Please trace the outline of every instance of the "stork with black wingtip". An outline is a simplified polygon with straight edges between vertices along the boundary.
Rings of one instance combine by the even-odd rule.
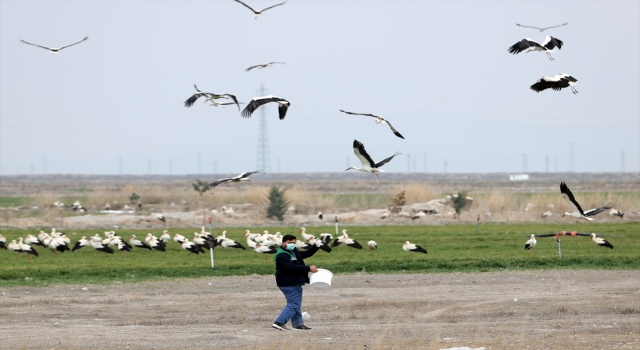
[[[510,47],[507,51],[515,55],[525,50],[528,50],[524,53],[528,53],[532,51],[538,51],[545,52],[550,60],[552,61],[556,60],[551,56],[551,52],[553,52],[556,47],[560,50],[563,44],[563,41],[559,39],[550,36],[546,36],[545,41],[541,44],[531,39],[527,38],[523,39]]]
[[[267,95],[269,96],[255,97],[252,99],[241,113],[242,118],[250,118],[253,112],[259,107],[267,103],[273,102],[277,102],[278,104],[279,119],[282,120],[285,118],[287,111],[290,106],[290,102],[283,98],[272,95]]]
[[[31,43],[23,40],[19,40],[22,42],[26,44],[39,47],[50,51],[51,54],[55,54],[59,52],[61,50],[68,47],[76,45],[87,40],[88,40],[88,36],[83,39],[75,43],[71,44],[58,48],[52,48],[36,44]]]
[[[393,155],[377,163],[373,161],[366,151],[363,144],[355,139],[353,145],[354,153],[360,160],[362,164],[360,168],[354,167],[356,166],[351,166],[344,171],[351,170],[351,169],[364,172],[369,172],[375,175],[376,179],[376,183],[378,180],[378,174],[384,170],[378,169],[390,161],[396,156],[402,154],[399,152],[397,152]]]
[[[253,174],[260,172],[258,171],[255,171],[251,172],[245,172],[238,175],[234,177],[229,178],[225,178],[219,179],[213,182],[208,185],[209,188],[214,188],[219,185],[222,184],[229,182],[235,182],[250,181],[249,176]]]
[[[393,133],[398,137],[404,139],[404,137],[393,127],[389,121],[385,119],[378,115],[366,113],[359,113],[349,112],[342,110],[340,110],[341,112],[352,115],[359,115],[373,117],[375,120],[377,124],[384,123],[388,125]]]
[[[529,87],[538,93],[549,88],[556,91],[561,91],[562,88],[570,87],[573,94],[577,94],[578,92],[575,87],[577,79],[568,74],[562,73],[556,75],[552,77],[544,76],[540,79],[534,84]]]
[[[237,2],[243,5],[253,12],[255,17],[253,18],[257,19],[264,11],[271,9],[275,7],[280,6],[286,3],[286,1],[263,9],[259,11],[256,10],[242,1],[238,0],[234,0]]]
[[[591,209],[587,211],[583,211],[581,207],[568,187],[563,181],[560,185],[560,190],[564,199],[570,204],[573,209],[572,213],[566,212],[561,217],[568,216],[572,216],[578,218],[582,218],[586,220],[591,223],[594,220],[589,216],[593,216],[602,212],[608,209],[613,208],[609,205],[598,208]]]
[[[569,24],[567,23],[569,22],[562,23],[564,24],[553,26],[547,27],[543,27],[527,26],[516,23],[516,25],[524,28],[528,28],[537,29],[541,32],[543,32],[548,29],[561,27]]]

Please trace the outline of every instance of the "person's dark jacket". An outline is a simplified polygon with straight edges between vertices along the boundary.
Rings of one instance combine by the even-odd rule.
[[[313,244],[305,251],[301,252],[297,250],[297,248],[292,251],[278,254],[275,259],[276,265],[276,272],[275,274],[277,286],[300,286],[309,283],[308,273],[310,272],[310,266],[306,266],[303,259],[310,257],[316,253],[319,248]],[[295,256],[295,260],[289,253],[291,253]]]

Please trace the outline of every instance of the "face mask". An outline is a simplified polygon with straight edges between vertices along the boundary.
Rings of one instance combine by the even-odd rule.
[[[292,251],[294,250],[296,246],[295,243],[288,243],[286,246],[286,250]]]

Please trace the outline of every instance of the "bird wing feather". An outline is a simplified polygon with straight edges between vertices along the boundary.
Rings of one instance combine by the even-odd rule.
[[[584,215],[584,213],[582,209],[569,189],[567,185],[563,182],[561,182],[560,189],[563,197],[574,209],[574,211],[578,211],[580,214]]]
[[[84,41],[88,40],[88,36],[83,39],[75,43],[64,46],[58,49],[59,50],[61,50],[68,47],[76,45]]]
[[[234,0],[237,2],[243,5],[249,9],[256,14],[258,14],[258,12],[250,6],[243,2],[239,0]]]
[[[219,179],[213,182],[208,185],[208,188],[214,188],[218,185],[225,183],[232,180],[232,178],[221,178],[223,179]]]
[[[360,113],[348,112],[343,110],[339,110],[342,112],[348,114],[355,115],[359,115],[372,117],[376,118],[377,117],[381,117],[376,115],[367,113]]]
[[[239,112],[240,110],[240,106],[238,101],[235,95],[228,94],[224,94],[221,96],[226,96],[230,98],[238,107]]]
[[[253,66],[252,66],[246,69],[245,71],[247,71],[247,72],[253,69],[262,66],[260,65],[255,65]]]
[[[371,169],[375,167],[375,162],[374,162],[366,151],[364,145],[360,142],[356,140],[354,140],[353,145],[355,155],[359,158],[362,164],[364,167],[367,163]]]
[[[546,36],[545,40],[542,45],[542,47],[547,48],[545,49],[551,50],[555,48],[557,46],[560,50],[564,42],[561,40],[550,36]]]
[[[545,29],[537,27],[531,26],[527,26],[516,23],[516,25],[521,27],[530,28],[541,30],[543,30]]]
[[[44,49],[51,50],[53,49],[48,47],[47,47],[36,44],[31,43],[23,40],[21,39],[20,41],[27,44],[39,47]]]
[[[278,4],[265,8],[259,12],[263,12],[269,9],[271,9],[275,7],[280,6],[286,3],[286,1],[283,2]]]
[[[395,154],[377,163],[377,164],[373,167],[378,168],[384,165],[394,158],[396,156],[401,154],[400,152],[396,152]]]
[[[279,114],[279,119],[282,120],[285,118],[289,105],[290,104],[280,104],[278,108]]]
[[[594,216],[604,211],[612,208],[613,203],[610,203],[606,205],[605,206],[588,210],[584,212],[584,215],[587,216]]]
[[[396,136],[401,138],[404,139],[404,138],[391,124],[388,120],[385,120],[385,121],[389,126],[392,131]]]

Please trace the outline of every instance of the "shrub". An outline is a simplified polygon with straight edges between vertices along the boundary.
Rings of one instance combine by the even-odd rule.
[[[458,196],[451,195],[452,205],[455,210],[456,213],[459,221],[459,217],[462,210],[467,204],[467,196],[468,192],[466,191],[459,191],[457,195]]]
[[[266,211],[266,217],[271,218],[276,217],[279,221],[283,221],[288,207],[290,202],[286,198],[286,189],[277,187],[275,185],[270,188],[267,198],[269,200],[269,204]]]
[[[192,185],[195,191],[201,196],[208,190],[210,189],[209,185],[207,182],[196,179],[196,183],[192,183]]]
[[[405,191],[403,190],[402,192],[398,193],[395,197],[391,197],[391,204],[389,208],[389,211],[394,214],[398,214],[402,209],[402,206],[406,205],[406,200]]]

